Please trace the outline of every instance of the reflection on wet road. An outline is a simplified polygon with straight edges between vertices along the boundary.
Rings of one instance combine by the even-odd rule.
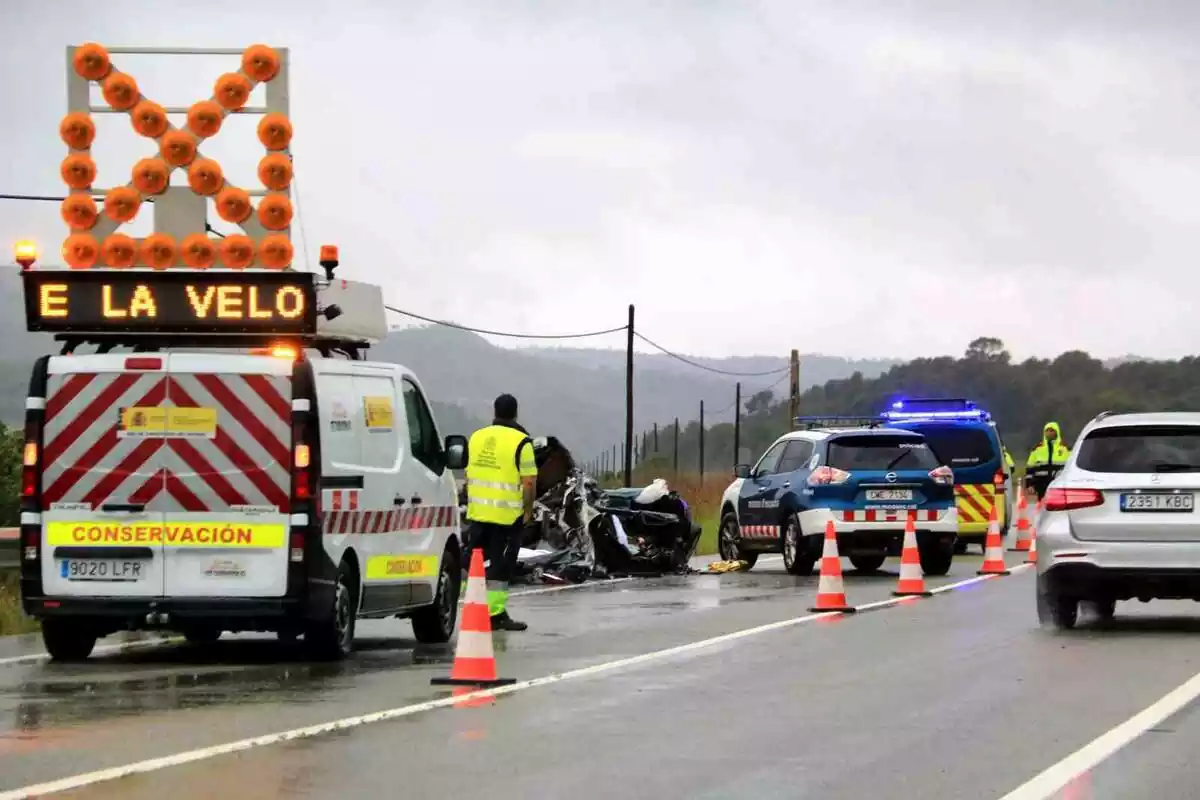
[[[588,677],[520,691],[481,708],[433,710],[310,740],[293,741],[87,786],[61,795],[80,798],[331,797],[395,792],[400,774],[408,796],[476,795],[490,776],[510,775],[494,797],[611,797],[614,776],[639,775],[637,781],[620,780],[622,796],[791,797],[812,792],[824,797],[890,796],[889,785],[917,787],[922,798],[998,797],[1200,670],[1200,622],[1178,617],[1166,623],[1135,604],[1113,630],[1086,629],[1062,638],[1038,630],[1032,604],[1032,575],[1027,571],[923,600],[779,629]],[[227,638],[208,648],[168,643],[99,656],[82,665],[6,662],[20,653],[20,642],[0,651],[0,797],[5,790],[446,697],[428,681],[449,671],[453,647],[416,645],[406,621],[364,622],[357,655],[343,664],[308,664],[299,644],[252,636]],[[808,614],[817,580],[786,575],[778,561],[765,561],[749,573],[627,581],[515,598],[512,612],[532,625],[526,633],[496,635],[494,644],[502,676],[527,680],[661,651]],[[889,600],[897,575],[892,561],[884,574],[846,576],[851,603],[866,604]],[[933,587],[972,578],[980,559],[958,558],[949,577],[929,580]],[[1155,650],[1155,672],[1143,675],[1147,647]],[[629,744],[630,737],[658,742],[651,749]],[[1161,605],[1173,614],[1191,606]]]

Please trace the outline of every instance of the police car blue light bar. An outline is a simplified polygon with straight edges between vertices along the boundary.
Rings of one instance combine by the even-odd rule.
[[[963,398],[924,398],[920,399],[904,399],[893,402],[890,409],[881,413],[882,418],[892,420],[919,419],[983,419],[988,417],[987,412],[976,407],[973,401]]]

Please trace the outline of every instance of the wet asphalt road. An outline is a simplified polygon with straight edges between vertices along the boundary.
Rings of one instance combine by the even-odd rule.
[[[443,708],[311,739],[286,742],[64,792],[67,798],[343,798],[348,796],[559,797],[837,798],[918,797],[934,800],[999,797],[1200,672],[1200,612],[1190,604],[1121,605],[1111,630],[1088,624],[1068,635],[1039,631],[1033,607],[1033,575],[1026,571],[918,601],[790,626],[617,670],[519,691],[479,708]],[[98,656],[86,665],[5,664],[22,643],[0,643],[0,797],[5,789],[444,697],[428,680],[447,673],[453,648],[415,646],[406,621],[364,623],[360,653],[343,665],[311,665],[270,639],[235,638],[202,650],[176,645]],[[501,675],[525,680],[643,654],[809,613],[817,578],[793,578],[773,559],[749,573],[628,581],[513,599],[513,613],[532,624],[529,632],[495,636]],[[1200,768],[1185,766],[1200,726],[1200,716],[1187,710],[1103,763],[1090,775],[1092,798],[1189,797]],[[860,605],[890,598],[896,574],[862,576],[847,572],[848,600]],[[930,580],[931,587],[974,577],[978,555],[957,558],[950,577]]]

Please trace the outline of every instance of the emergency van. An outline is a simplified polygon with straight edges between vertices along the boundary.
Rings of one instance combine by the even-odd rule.
[[[162,629],[180,632],[192,643],[211,643],[228,631],[271,631],[286,639],[302,636],[315,657],[337,659],[352,652],[357,619],[407,617],[419,642],[447,642],[455,630],[461,562],[457,492],[452,470],[465,466],[466,438],[441,435],[418,377],[401,365],[361,361],[361,347],[387,334],[379,287],[342,281],[314,287],[315,274],[240,274],[239,285],[257,286],[265,297],[280,282],[298,286],[314,307],[318,287],[325,311],[319,335],[292,337],[274,348],[195,347],[196,341],[144,334],[107,343],[138,343],[131,353],[101,344],[93,354],[72,353],[80,341],[105,340],[101,335],[65,336],[64,354],[41,357],[34,369],[27,404],[22,493],[20,578],[24,611],[40,620],[46,649],[55,660],[87,659],[98,638],[121,630]],[[171,273],[105,276],[116,295],[134,281],[170,309]],[[26,271],[26,297],[45,297],[45,287],[92,280],[65,272]],[[29,302],[30,329],[51,330],[50,320]],[[204,292],[205,281],[232,281],[228,274],[188,278],[195,292]],[[90,295],[67,292],[73,305]]]

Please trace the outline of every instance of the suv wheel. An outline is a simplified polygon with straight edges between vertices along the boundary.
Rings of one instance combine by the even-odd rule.
[[[741,560],[747,562],[748,567],[754,567],[758,557],[758,552],[744,552],[741,547],[740,530],[735,512],[729,511],[722,517],[718,534],[718,553],[721,560],[730,561]]]
[[[433,603],[413,613],[411,618],[414,635],[418,642],[429,644],[441,644],[449,641],[453,635],[457,621],[458,595],[460,580],[460,567],[453,551],[447,548],[442,557],[436,593]]]
[[[922,571],[927,576],[944,577],[951,568],[956,550],[956,545],[952,544],[934,542],[926,547],[918,549]]]
[[[811,576],[817,559],[812,556],[805,544],[798,518],[792,514],[784,525],[782,536],[782,543],[783,559],[785,568],[790,574],[800,576]]]
[[[1050,627],[1057,630],[1070,630],[1075,626],[1078,616],[1079,599],[1072,597],[1068,597],[1039,588],[1037,595],[1037,606],[1039,622],[1043,627]]]
[[[76,620],[48,618],[41,622],[43,644],[53,660],[63,662],[79,662],[87,660],[93,651],[98,638],[97,634]]]
[[[860,572],[871,573],[878,571],[882,566],[886,559],[886,555],[851,555],[849,559],[854,568]]]
[[[1115,617],[1116,600],[1112,599],[1094,599],[1087,602],[1088,608],[1092,615],[1102,622],[1109,622]]]
[[[313,657],[322,660],[340,660],[349,656],[353,649],[356,618],[355,589],[352,585],[353,571],[344,560],[338,568],[332,604],[322,619],[310,621],[305,630],[305,642]]]

